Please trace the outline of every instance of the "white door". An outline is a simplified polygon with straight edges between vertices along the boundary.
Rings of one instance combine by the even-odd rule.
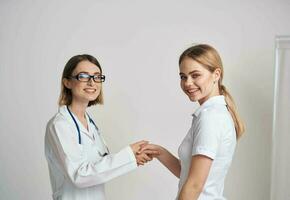
[[[290,200],[290,36],[281,36],[276,38],[275,61],[275,76],[274,95],[273,130],[272,163],[271,197],[271,200]]]

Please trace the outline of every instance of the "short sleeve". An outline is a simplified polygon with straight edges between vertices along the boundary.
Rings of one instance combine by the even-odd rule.
[[[202,112],[201,112],[199,116],[197,118],[194,124],[194,126],[192,130],[193,143],[192,150],[192,156],[197,155],[203,155],[208,157],[212,159],[215,159],[221,140],[221,129],[220,116],[217,114],[211,111],[206,110]]]

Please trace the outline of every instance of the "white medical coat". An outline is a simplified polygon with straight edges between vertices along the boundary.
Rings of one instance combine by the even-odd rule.
[[[86,116],[88,124],[88,131],[80,122],[75,115],[74,117],[80,129],[81,140],[81,144],[79,144],[78,133],[76,126],[68,111],[66,106],[61,106],[58,113],[48,122],[46,130],[45,141],[45,154],[48,164],[50,177],[54,200],[105,200],[105,194],[104,183],[114,178],[131,171],[137,168],[135,156],[131,148],[128,146],[117,153],[104,156],[104,153],[109,153],[102,137],[87,115]]]

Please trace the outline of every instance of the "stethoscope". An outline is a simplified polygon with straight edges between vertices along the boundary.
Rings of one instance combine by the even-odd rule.
[[[80,129],[78,124],[76,120],[72,114],[68,106],[66,106],[68,111],[76,126],[78,132],[78,136],[79,144],[81,144],[81,138]],[[107,146],[104,141],[102,141],[104,145],[106,148],[107,152],[106,152],[103,154],[102,155],[99,151],[99,155],[104,157],[105,156],[109,154],[109,150]],[[98,129],[98,128],[94,122],[88,114],[87,113],[89,120],[89,122],[93,124],[99,134]],[[95,141],[94,133],[93,136],[93,137]]]

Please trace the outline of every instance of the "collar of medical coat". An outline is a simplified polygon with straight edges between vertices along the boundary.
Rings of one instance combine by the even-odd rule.
[[[59,113],[63,115],[69,122],[73,124],[74,127],[75,125],[75,124],[67,109],[66,105],[64,105],[59,107]],[[88,134],[88,131],[78,119],[76,115],[75,116],[73,112],[72,114],[77,122],[79,126],[81,132],[84,132]],[[85,114],[86,120],[88,122],[88,126],[90,132],[91,131],[91,127],[89,122],[90,122],[88,114],[87,113]]]
[[[205,101],[192,115],[193,117],[197,117],[200,113],[200,112],[206,108],[211,106],[214,105],[218,104],[223,105],[227,105],[225,99],[226,98],[222,95],[217,95],[219,96],[214,96]]]

